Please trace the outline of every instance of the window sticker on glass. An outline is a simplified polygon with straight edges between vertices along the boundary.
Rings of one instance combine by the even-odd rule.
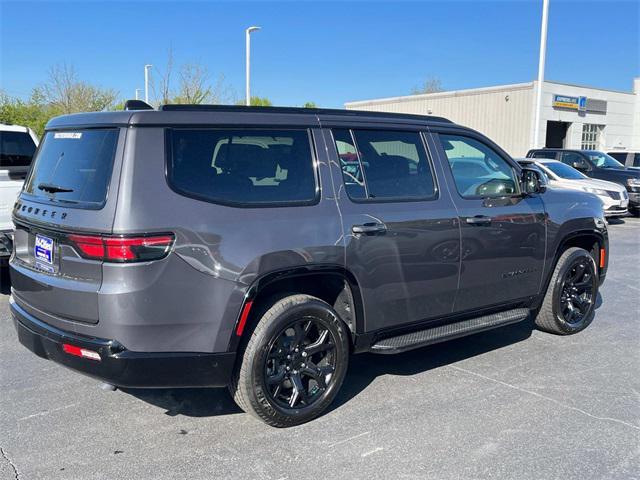
[[[78,139],[82,138],[82,133],[80,132],[57,132],[53,135],[55,139]]]

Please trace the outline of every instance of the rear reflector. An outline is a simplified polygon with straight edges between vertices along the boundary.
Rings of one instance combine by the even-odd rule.
[[[169,253],[174,241],[174,234],[165,234],[153,236],[129,237],[115,237],[80,235],[73,234],[68,236],[69,240],[77,248],[80,255],[86,258],[114,262],[126,262],[147,261],[161,259]]]
[[[604,268],[605,267],[606,255],[606,250],[603,248],[600,249],[600,253],[599,264],[600,268]]]
[[[62,347],[64,352],[71,355],[89,359],[94,360],[100,361],[101,359],[100,355],[98,352],[86,349],[76,346],[68,344],[63,344]]]
[[[236,331],[236,336],[242,336],[252,305],[253,301],[247,301],[244,306],[241,315]]]

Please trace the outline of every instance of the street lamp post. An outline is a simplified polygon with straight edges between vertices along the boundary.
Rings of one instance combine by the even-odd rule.
[[[149,104],[149,70],[152,66],[151,64],[147,64],[144,66],[145,80],[145,103]]]
[[[544,81],[545,57],[546,53],[547,33],[548,10],[549,4],[549,0],[543,0],[542,24],[541,29],[539,60],[538,76],[536,94],[536,105],[535,116],[534,133],[533,148],[539,148],[540,132],[541,111],[542,89],[542,85]]]
[[[139,93],[141,89],[137,88],[135,90],[135,99],[138,100],[139,100]]]
[[[254,26],[250,26],[252,27],[247,28],[245,32],[246,44],[246,105],[249,106],[251,101],[250,92],[250,34],[254,31],[260,30],[260,27]]]

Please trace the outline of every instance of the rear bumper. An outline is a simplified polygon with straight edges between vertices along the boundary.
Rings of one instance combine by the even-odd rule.
[[[60,330],[37,319],[24,310],[11,299],[10,307],[20,343],[40,357],[51,360],[78,372],[119,387],[142,388],[218,387],[222,387],[229,384],[235,361],[235,353],[214,353],[166,352],[158,353],[136,352],[127,350],[115,340],[102,339],[77,335],[71,332]],[[63,351],[62,346],[65,343],[100,353],[101,360],[94,360],[71,355]]]

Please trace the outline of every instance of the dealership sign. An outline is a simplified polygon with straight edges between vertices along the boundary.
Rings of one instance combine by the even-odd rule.
[[[582,111],[586,110],[586,97],[580,97],[561,95],[554,95],[553,98],[552,106],[556,108],[562,108]],[[579,108],[582,106],[584,108]]]
[[[584,96],[571,96],[554,94],[553,96],[552,107],[557,108],[573,110],[580,112],[606,113],[606,101],[602,100],[590,99]]]

